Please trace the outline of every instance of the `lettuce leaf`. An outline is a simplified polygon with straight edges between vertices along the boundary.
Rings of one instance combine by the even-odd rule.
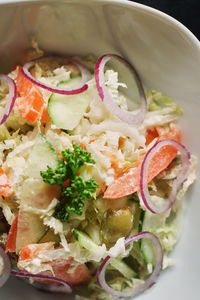
[[[147,94],[147,99],[150,99],[150,102],[148,108],[149,111],[154,111],[159,110],[166,107],[170,108],[176,113],[179,115],[182,115],[183,113],[183,109],[178,106],[172,99],[155,90],[149,90]]]
[[[132,289],[133,289],[144,283],[144,281],[136,278],[128,279],[127,279],[123,277],[118,277],[118,276],[111,280],[108,280],[107,282],[110,287],[117,291],[126,291]],[[113,300],[117,298],[109,294],[100,288],[99,284],[95,281],[97,280],[92,280],[89,285],[89,291],[91,292],[90,299],[101,300],[101,299],[104,300],[104,299]]]

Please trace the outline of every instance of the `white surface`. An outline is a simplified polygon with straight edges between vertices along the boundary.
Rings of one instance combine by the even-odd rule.
[[[200,125],[200,43],[184,26],[164,14],[150,8],[137,4],[125,1],[92,1],[86,0],[38,1],[16,1],[9,1],[1,1],[0,8],[0,36],[1,40],[0,57],[0,64],[2,71],[8,70],[14,63],[25,60],[25,50],[30,44],[30,34],[34,34],[39,42],[39,46],[50,52],[56,52],[64,54],[76,54],[83,55],[91,53],[98,55],[111,52],[119,53],[135,64],[144,82],[148,86],[159,90],[176,99],[185,111],[182,124],[185,143],[191,151],[200,157],[199,135]],[[137,298],[141,300],[160,300],[177,299],[186,300],[190,299],[195,300],[200,298],[199,286],[200,268],[199,250],[200,246],[200,235],[199,231],[200,225],[199,213],[200,209],[200,187],[198,174],[198,179],[195,185],[187,195],[187,206],[182,238],[172,255],[176,258],[177,262],[174,268],[162,273],[157,284],[149,291]],[[36,290],[22,282],[12,277],[0,291],[0,299],[13,300],[37,300],[53,300],[55,295],[45,294]],[[56,295],[56,299],[69,299],[69,297]],[[13,2],[20,2],[20,4],[13,4]],[[9,6],[3,4],[9,2]]]

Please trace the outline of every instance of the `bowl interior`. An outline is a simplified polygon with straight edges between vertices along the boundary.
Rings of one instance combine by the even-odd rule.
[[[200,150],[198,136],[200,125],[200,90],[199,86],[200,72],[200,43],[183,25],[162,13],[142,5],[126,1],[68,0],[58,1],[1,1],[0,8],[0,36],[1,40],[0,55],[0,66],[1,72],[8,72],[14,64],[25,62],[27,50],[30,48],[32,36],[37,41],[40,48],[47,52],[68,55],[82,55],[93,54],[97,56],[107,53],[115,53],[120,54],[135,65],[143,80],[145,86],[159,90],[175,99],[185,112],[181,122],[184,142],[192,153],[200,157]],[[185,300],[198,298],[198,286],[200,271],[200,263],[198,251],[200,244],[198,228],[199,224],[198,213],[200,209],[199,199],[200,195],[199,181],[187,194],[187,213],[185,218],[182,238],[172,255],[177,261],[175,267],[162,274],[157,285],[150,291],[138,297],[142,300],[158,300],[162,295],[162,300],[179,298]],[[11,279],[0,291],[2,299],[46,299],[54,299],[54,295],[45,294],[35,290],[19,280]],[[58,299],[66,299],[66,296],[59,295]]]

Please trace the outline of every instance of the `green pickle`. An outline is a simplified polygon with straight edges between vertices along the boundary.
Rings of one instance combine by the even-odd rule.
[[[101,226],[101,233],[103,242],[109,247],[115,244],[116,241],[121,237],[126,237],[131,231],[133,224],[133,216],[132,212],[129,207],[126,207],[126,206],[119,209],[109,209],[104,213],[103,220]]]

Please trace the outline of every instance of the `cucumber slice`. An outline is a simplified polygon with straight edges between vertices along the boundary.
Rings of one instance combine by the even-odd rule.
[[[89,236],[97,245],[101,244],[100,234],[100,230],[98,225],[93,224],[89,223],[89,224],[85,229],[86,232]]]
[[[127,264],[120,259],[118,258],[112,258],[110,261],[110,265],[117,270],[125,277],[129,279],[133,279],[132,278],[136,277],[136,274],[134,270],[130,268]]]
[[[41,178],[40,172],[46,170],[48,165],[49,166],[54,169],[56,168],[58,163],[58,159],[56,153],[51,144],[47,141],[46,137],[41,134],[39,134],[36,140],[36,142],[30,155],[28,159],[26,167],[24,171],[24,176],[36,178]]]
[[[124,262],[121,259],[117,258],[112,258],[110,262],[110,265],[117,270],[127,278],[131,279],[131,278],[135,277],[136,273]],[[91,251],[95,251],[98,249],[98,245],[92,241],[88,235],[76,229],[74,229],[73,232],[75,238],[80,244],[82,246],[87,249]]]
[[[167,216],[163,215],[154,214],[149,211],[145,211],[144,216],[142,227],[142,231],[148,231],[152,232],[159,228],[163,226],[163,223],[165,223],[166,217]],[[155,265],[155,260],[154,249],[151,241],[147,239],[142,239],[141,242],[141,250],[142,252],[146,263],[149,264]]]
[[[90,237],[86,234],[76,229],[74,229],[73,232],[73,234],[75,238],[80,244],[82,246],[87,249],[91,251],[94,251],[98,249],[98,245],[92,241]]]
[[[78,94],[72,95],[64,95],[53,93],[49,99],[48,104],[48,110],[52,123],[52,124],[56,125],[57,128],[59,128],[67,130],[72,130],[78,125],[80,121],[87,109],[90,101],[91,97],[87,89],[87,91]],[[64,86],[67,84],[62,84],[58,86]],[[76,78],[72,79],[70,80],[76,80],[74,79]]]
[[[59,87],[63,87],[63,89],[66,88],[70,89],[71,88],[75,87],[81,80],[81,76],[76,76],[72,78],[67,81],[63,81],[58,84]]]

